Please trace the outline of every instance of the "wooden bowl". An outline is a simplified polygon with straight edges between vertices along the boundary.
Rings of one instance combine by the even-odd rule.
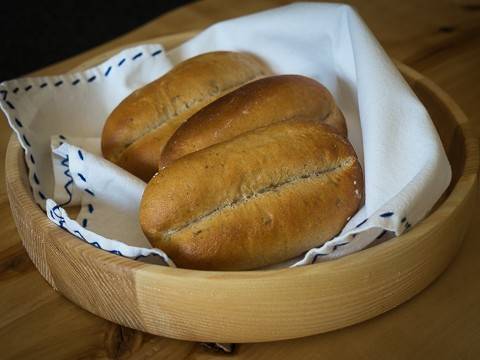
[[[79,306],[105,319],[153,334],[191,341],[226,342],[261,342],[301,337],[337,329],[366,320],[395,307],[418,293],[437,277],[446,267],[459,248],[469,222],[476,195],[479,160],[477,140],[469,129],[466,117],[450,97],[429,80],[406,66],[399,64],[400,70],[428,110],[439,132],[453,168],[452,184],[429,216],[407,233],[395,239],[338,260],[292,269],[240,272],[207,272],[163,267],[131,260],[97,249],[55,226],[33,201],[29,188],[22,150],[13,135],[9,142],[6,161],[6,183],[13,216],[27,252],[42,275],[53,287]],[[191,33],[181,37],[156,39],[173,46],[189,37]]]

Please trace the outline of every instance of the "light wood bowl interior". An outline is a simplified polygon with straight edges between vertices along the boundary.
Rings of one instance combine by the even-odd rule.
[[[6,181],[11,208],[18,230],[28,254],[44,278],[57,290],[72,301],[90,312],[116,323],[158,335],[193,341],[224,342],[254,342],[278,340],[306,336],[336,329],[369,319],[395,307],[420,292],[444,270],[459,248],[468,224],[475,199],[479,161],[477,140],[470,130],[466,117],[454,102],[433,83],[408,67],[398,64],[402,73],[428,110],[440,134],[453,169],[453,182],[429,216],[407,233],[395,239],[338,260],[292,269],[240,272],[205,272],[152,265],[116,256],[93,247],[55,226],[33,201],[28,184],[22,149],[13,135],[9,143],[6,161]],[[191,33],[153,40],[171,47],[190,37]],[[98,63],[102,58],[96,58],[90,64]]]

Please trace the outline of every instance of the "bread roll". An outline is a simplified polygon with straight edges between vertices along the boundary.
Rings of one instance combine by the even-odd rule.
[[[135,91],[121,102],[108,117],[102,133],[102,151],[105,158],[113,162],[146,181],[157,171],[161,153],[166,142],[178,127],[191,115],[210,102],[230,91],[247,82],[268,74],[269,70],[258,60],[249,54],[222,51],[208,53],[197,56],[179,64],[164,76]]]
[[[311,248],[320,245],[334,236],[342,229],[348,218],[356,212],[362,200],[363,188],[362,171],[354,151],[349,142],[330,127],[307,119],[280,122],[250,131],[228,140],[189,154],[171,163],[156,174],[146,187],[141,203],[140,212],[141,227],[152,245],[165,251],[179,267],[209,270],[243,270],[256,268],[281,262],[299,255]]]
[[[344,118],[330,93],[323,85],[312,79],[298,75],[283,75],[259,79],[243,86],[216,100],[197,112],[178,128],[166,145],[161,156],[160,167],[165,165],[187,154],[226,140],[250,130],[280,121],[302,117],[317,121],[321,121],[335,128],[346,137],[347,131]]]

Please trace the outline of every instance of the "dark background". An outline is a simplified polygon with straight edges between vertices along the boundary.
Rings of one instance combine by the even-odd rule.
[[[0,82],[6,80],[21,76],[33,71],[77,54],[115,38],[135,28],[172,9],[193,1],[189,0],[164,1],[160,0],[112,1],[93,1],[89,0],[75,1],[48,1],[4,0],[0,6],[0,28],[1,32],[0,53]]]

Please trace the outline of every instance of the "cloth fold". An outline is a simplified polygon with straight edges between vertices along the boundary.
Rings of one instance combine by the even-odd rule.
[[[1,107],[24,149],[33,197],[53,222],[93,245],[116,254],[133,258],[156,257],[158,262],[173,266],[167,255],[151,246],[141,231],[138,220],[138,208],[145,183],[102,158],[99,145],[102,127],[107,116],[120,101],[134,90],[166,73],[176,63],[201,53],[217,50],[248,51],[261,58],[278,74],[300,74],[316,79],[329,89],[346,118],[350,139],[361,161],[365,177],[365,204],[348,222],[340,234],[323,245],[276,267],[305,265],[346,255],[401,234],[416,224],[425,216],[448,186],[451,178],[450,166],[436,130],[425,109],[356,12],[348,5],[298,3],[215,24],[184,44],[167,52],[159,44],[149,44],[126,49],[97,66],[88,70],[60,76],[16,79],[0,84]],[[81,204],[81,211],[75,219],[70,219],[63,208]]]

